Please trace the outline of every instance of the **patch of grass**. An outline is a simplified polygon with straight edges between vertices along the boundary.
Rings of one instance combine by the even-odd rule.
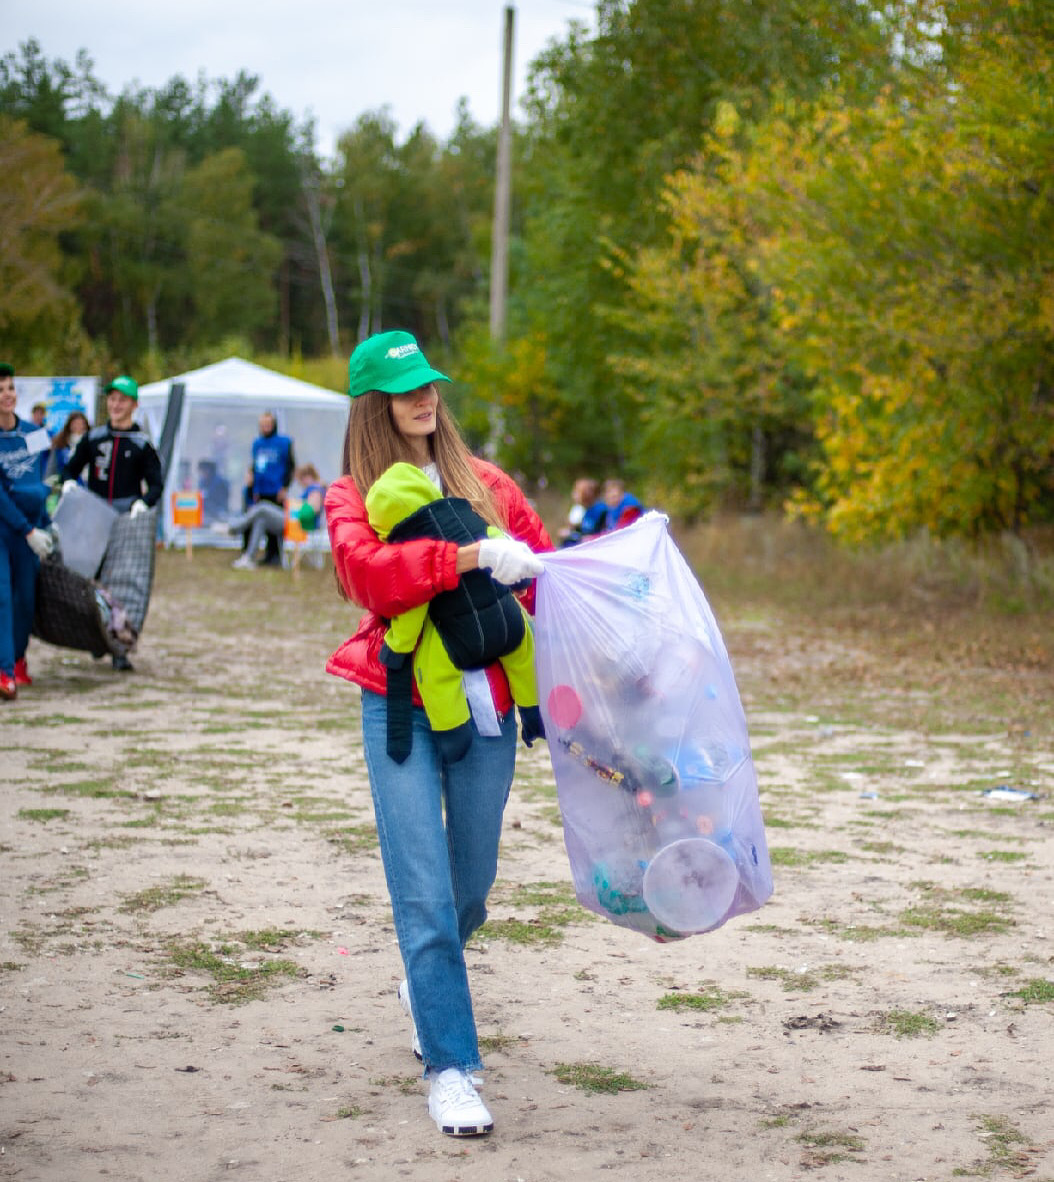
[[[371,1086],[379,1088],[394,1088],[404,1095],[412,1095],[418,1092],[420,1083],[420,1076],[397,1076],[393,1075],[375,1078],[370,1080]]]
[[[859,843],[860,848],[866,852],[884,855],[900,854],[905,852],[905,848],[890,841],[864,841]]]
[[[357,1105],[339,1107],[334,1115],[334,1119],[356,1119],[367,1114],[367,1110]]]
[[[1026,1004],[1054,1002],[1054,981],[1043,978],[1034,978],[1029,980],[1019,989],[1005,996],[1021,998]]]
[[[876,1015],[875,1027],[878,1032],[892,1035],[897,1038],[933,1037],[940,1028],[940,1023],[925,1012],[894,1009]]]
[[[52,728],[59,730],[71,726],[82,724],[86,722],[85,718],[60,714],[50,714],[46,715],[30,715],[19,717],[15,720],[16,724],[25,727],[37,727]]]
[[[106,849],[125,849],[137,844],[144,840],[130,835],[116,835],[92,839],[86,844],[85,849],[98,851]]]
[[[376,849],[378,845],[376,826],[372,824],[363,824],[331,830],[326,834],[326,840],[348,854],[353,854]]]
[[[790,868],[801,868],[823,863],[831,863],[840,864],[849,861],[849,855],[843,851],[836,850],[816,851],[807,851],[799,850],[788,847],[771,847],[769,852],[772,865]]]
[[[48,879],[42,884],[34,884],[26,889],[27,896],[38,894],[43,894],[67,889],[79,881],[86,880],[90,875],[89,870],[83,866],[72,865],[63,869],[55,876]]]
[[[879,939],[893,937],[917,936],[917,932],[891,925],[880,927],[862,924],[845,924],[829,918],[813,919],[802,916],[800,922],[816,927],[838,938],[853,942],[872,942]]]
[[[69,816],[71,810],[58,808],[46,809],[28,809],[24,808],[19,810],[16,815],[18,819],[46,824],[53,820],[63,820]]]
[[[130,821],[122,822],[120,827],[127,828],[145,828],[162,825],[162,819],[161,811],[155,808],[147,815]]]
[[[987,888],[964,888],[959,893],[962,898],[973,902],[996,903],[1004,903],[1009,904],[1013,902],[1013,897],[1010,893],[998,891]]]
[[[987,851],[979,851],[977,856],[987,861],[992,861],[1004,863],[1013,863],[1025,860],[1030,856],[1025,852],[1004,850],[989,850]]]
[[[958,1167],[952,1171],[954,1177],[987,1176],[998,1170],[1008,1172],[1012,1177],[1019,1178],[1032,1174],[1035,1170],[1029,1152],[1017,1146],[1030,1146],[1030,1140],[1003,1115],[981,1115],[975,1118],[978,1122],[976,1129],[978,1136],[984,1140],[988,1157],[975,1161],[970,1168]]]
[[[594,1062],[580,1062],[578,1063],[558,1063],[548,1073],[554,1076],[560,1083],[571,1086],[590,1094],[616,1094],[623,1091],[647,1090],[651,1086],[628,1075]]]
[[[657,1009],[661,1010],[711,1012],[724,1008],[736,1000],[749,997],[747,993],[723,990],[714,983],[706,982],[698,992],[672,992],[663,995],[657,1003]]]
[[[808,1168],[817,1168],[847,1161],[863,1161],[858,1155],[863,1153],[866,1144],[863,1138],[856,1134],[829,1130],[804,1130],[796,1138],[806,1149],[801,1163]]]
[[[788,1126],[791,1122],[791,1117],[785,1114],[781,1114],[774,1117],[768,1118],[764,1118],[759,1121],[759,1127],[763,1129],[783,1128]]]
[[[536,917],[525,919],[515,916],[502,919],[488,919],[474,938],[485,940],[501,939],[524,945],[536,944],[551,945],[559,943],[563,938],[562,929],[572,924],[590,922],[591,916],[578,905],[571,887],[566,884],[541,881],[498,889],[495,897],[501,903],[516,907],[534,907],[538,909]]]
[[[773,966],[752,968],[748,967],[746,971],[748,977],[755,977],[760,979],[780,981],[785,991],[804,992],[818,988],[823,981],[843,980],[854,976],[855,969],[844,965],[831,964],[804,971],[796,971]]]
[[[257,950],[270,951],[279,951],[283,946],[296,939],[310,938],[315,939],[322,939],[322,932],[311,930],[273,929],[246,931],[237,934],[237,940],[246,947]]]
[[[205,880],[193,878],[185,875],[179,875],[167,883],[157,885],[125,897],[118,910],[129,913],[153,912],[165,907],[174,905],[184,898],[199,892],[207,885]]]
[[[55,759],[52,752],[48,752],[38,758],[30,762],[30,766],[36,769],[45,771],[49,774],[89,772],[93,766],[83,761]]]
[[[68,783],[47,785],[39,790],[47,794],[60,794],[68,796],[76,796],[91,799],[137,799],[137,793],[128,790],[115,788],[111,779],[94,779]]]
[[[231,942],[224,942],[213,947],[201,941],[174,942],[169,947],[169,958],[179,972],[197,972],[213,977],[213,984],[207,988],[212,1001],[223,1004],[239,1005],[262,997],[271,986],[297,974],[299,969],[295,962],[285,959],[262,960],[256,963],[246,963],[240,960],[238,948]],[[242,946],[247,948],[247,941],[241,940]]]
[[[984,908],[962,908],[961,903],[997,903],[1009,907],[1013,897],[1002,892],[988,891],[983,888],[968,888],[958,891],[949,890],[925,881],[910,883],[912,887],[923,895],[923,902],[902,912],[899,918],[904,926],[942,932],[949,936],[968,938],[983,934],[1004,932],[1015,925],[1013,918],[1007,914]]]
[[[967,938],[985,934],[1004,932],[1016,924],[1011,918],[988,911],[965,911],[950,907],[920,907],[907,909],[900,914],[900,921],[910,927],[942,932],[946,935]]]
[[[502,920],[494,920],[488,919],[473,937],[472,941],[504,940],[518,945],[558,945],[563,939],[563,931],[539,919],[525,920],[510,918]]]
[[[10,961],[3,962],[0,962],[0,972],[19,972],[24,970],[26,966],[22,963]]]
[[[786,936],[798,934],[796,929],[784,927],[780,925],[769,923],[757,923],[744,926],[746,931],[764,934],[770,934]]]
[[[485,1053],[492,1052],[506,1051],[513,1047],[521,1045],[524,1040],[517,1036],[500,1034],[480,1036],[478,1040],[480,1050]]]

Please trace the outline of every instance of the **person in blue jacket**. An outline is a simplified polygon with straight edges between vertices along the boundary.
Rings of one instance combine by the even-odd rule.
[[[603,530],[607,532],[625,527],[638,519],[644,511],[642,504],[637,497],[626,491],[625,484],[621,479],[611,478],[604,481],[603,500],[607,509]]]
[[[560,545],[565,548],[576,544],[586,538],[604,531],[607,512],[607,507],[600,495],[600,486],[596,480],[589,478],[580,478],[573,484],[572,495],[572,507],[568,516],[568,525],[560,534],[561,540]]]
[[[269,502],[280,506],[284,505],[295,466],[292,439],[278,433],[275,415],[269,410],[260,415],[259,424],[260,433],[252,444],[252,503]],[[262,565],[282,566],[281,539],[268,533],[265,556]],[[245,542],[247,548],[248,539],[246,535]]]
[[[40,559],[51,553],[54,541],[45,529],[50,523],[45,509],[48,489],[41,479],[39,454],[42,449],[31,439],[39,429],[33,424],[20,420],[15,412],[16,398],[13,366],[0,362],[0,700],[14,700],[19,686],[31,685],[25,656],[34,616],[36,583]]]

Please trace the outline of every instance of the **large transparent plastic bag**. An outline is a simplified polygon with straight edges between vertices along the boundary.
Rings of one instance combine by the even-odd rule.
[[[629,527],[543,557],[544,571],[537,581],[535,636],[539,694],[554,771],[575,892],[582,904],[615,923],[664,941],[711,930],[737,915],[758,909],[772,893],[772,877],[746,723],[732,668],[715,619],[700,586],[668,533],[666,517],[653,511]]]

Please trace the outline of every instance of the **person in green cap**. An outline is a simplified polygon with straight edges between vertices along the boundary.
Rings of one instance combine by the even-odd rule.
[[[85,481],[88,489],[111,504],[115,510],[135,517],[156,505],[162,496],[163,480],[161,460],[150,439],[134,419],[138,398],[138,385],[130,376],[122,375],[113,378],[105,388],[108,419],[107,423],[93,428],[81,439],[62,470],[63,491],[75,484],[82,471],[87,470]],[[133,668],[127,656],[114,654],[114,669],[129,671]]]
[[[396,331],[373,335],[356,346],[349,363],[350,410],[342,476],[328,486],[324,509],[341,594],[366,610],[354,635],[331,656],[326,670],[361,687],[364,753],[405,980],[397,988],[398,1001],[411,1020],[411,1048],[423,1062],[429,1083],[428,1112],[442,1133],[456,1137],[490,1133],[494,1119],[477,1091],[481,1061],[464,952],[465,945],[486,918],[486,900],[495,878],[503,814],[514,774],[517,738],[510,683],[498,659],[464,674],[472,737],[460,759],[446,758],[424,708],[418,686],[411,683],[410,741],[389,754],[388,671],[382,652],[390,622],[459,588],[463,574],[484,569],[509,588],[540,573],[542,565],[534,552],[553,549],[547,531],[521,490],[504,471],[471,455],[438,391],[450,378],[430,366],[413,334]],[[506,536],[457,541],[435,535],[383,540],[372,523],[364,499],[380,478],[399,461],[414,466],[442,498],[465,500],[484,522]],[[522,593],[529,611],[533,603],[533,584]]]
[[[442,758],[446,764],[456,763],[467,751],[472,739],[470,712],[463,683],[465,672],[499,661],[522,719],[522,735],[529,748],[535,738],[544,738],[535,674],[533,637],[526,613],[509,588],[479,570],[463,573],[456,588],[391,619],[381,657],[387,669],[388,755],[400,763],[409,756],[413,738],[410,733],[411,685],[415,682]],[[415,465],[401,462],[392,465],[371,487],[364,499],[370,523],[382,541],[401,542],[418,536],[464,542],[504,536],[496,527],[487,525],[465,501],[442,497],[432,480]]]
[[[89,490],[107,501],[119,512],[131,512],[133,516],[159,503],[163,489],[163,478],[160,458],[150,439],[134,419],[138,403],[138,384],[130,377],[121,375],[115,378],[105,387],[108,423],[91,429],[80,441],[61,472],[63,484],[75,481],[87,466],[86,484]]]

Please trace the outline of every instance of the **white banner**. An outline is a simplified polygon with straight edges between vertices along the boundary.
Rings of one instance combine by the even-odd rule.
[[[32,421],[32,408],[38,404],[43,404],[46,411],[45,425],[49,433],[53,435],[62,427],[71,411],[78,410],[87,417],[89,424],[93,424],[98,379],[90,376],[32,377],[15,376],[16,402],[16,415],[26,422]]]

